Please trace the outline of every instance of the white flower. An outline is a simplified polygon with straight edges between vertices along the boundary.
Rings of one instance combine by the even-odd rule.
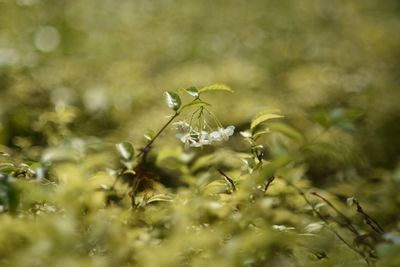
[[[219,128],[218,130],[211,133],[210,132],[210,136],[211,142],[217,142],[226,141],[230,138],[229,137],[233,135],[235,127],[233,126],[229,126],[226,128]]]
[[[195,130],[187,123],[183,121],[173,123],[175,124],[178,132],[175,136],[183,143],[187,146],[194,147],[202,147],[206,145],[210,145],[219,142],[228,140],[230,136],[232,136],[234,132],[235,126],[230,126],[226,128],[220,128],[216,131],[210,133],[203,130],[199,132]]]
[[[201,131],[199,139],[199,142],[204,145],[210,145],[211,143],[210,136],[208,132],[206,131]]]
[[[228,138],[234,134],[235,127],[231,125],[232,126],[228,126],[224,131],[224,132],[228,137]]]
[[[182,134],[184,133],[180,133],[176,134],[176,137],[179,138],[181,142],[185,143],[189,143],[192,138],[191,139],[190,133]]]
[[[218,130],[218,131],[211,132],[210,135],[211,142],[219,142],[223,140],[222,136],[221,131]]]
[[[192,138],[191,136],[192,128],[189,124],[183,121],[180,121],[173,124],[174,125],[176,126],[177,132],[176,137],[182,142],[186,144],[188,144],[191,142]]]

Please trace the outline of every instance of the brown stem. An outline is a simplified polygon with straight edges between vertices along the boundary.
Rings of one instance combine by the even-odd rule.
[[[357,212],[359,212],[364,218],[367,224],[376,232],[380,234],[382,234],[385,232],[383,228],[379,225],[379,223],[366,213],[363,209],[359,202],[355,199],[353,199],[353,203],[355,204],[357,208]]]
[[[346,223],[345,226],[347,226],[347,228],[357,236],[359,236],[360,235],[358,231],[352,223],[350,219],[339,210],[328,200],[316,192],[312,192],[311,194],[318,197],[319,198],[332,208],[332,209],[344,219]]]
[[[235,192],[237,189],[233,180],[222,171],[223,170],[218,169],[218,171],[225,179],[230,185],[231,187],[233,192]]]
[[[308,199],[303,191],[299,188],[290,182],[286,182],[295,189],[302,196],[306,203],[310,206],[313,211],[327,226],[335,235],[338,239],[342,241],[345,245],[363,258],[366,262],[368,266],[373,266],[373,264],[363,253],[352,246],[332,227],[329,225],[329,221],[320,213]]]
[[[152,145],[155,141],[160,135],[173,121],[180,113],[178,112],[176,112],[164,125],[156,134],[139,153],[137,156],[137,158],[138,158],[142,157],[142,161],[144,161],[146,156],[150,150]]]
[[[269,187],[275,179],[274,175],[273,177],[272,175],[268,180],[264,188],[264,192],[268,192],[267,191]]]
[[[138,154],[137,157],[138,158],[142,157],[142,164],[145,160],[146,156],[150,150],[151,148],[151,146],[163,131],[172,123],[174,119],[180,115],[181,111],[182,111],[186,108],[189,107],[190,104],[200,99],[201,98],[197,97],[189,103],[183,106],[178,110],[175,113],[164,125],[156,134]]]

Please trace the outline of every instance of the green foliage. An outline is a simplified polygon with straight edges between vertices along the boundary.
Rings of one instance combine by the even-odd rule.
[[[223,91],[232,92],[234,91],[227,86],[222,84],[213,84],[215,85],[206,86],[200,89],[199,88],[199,93],[203,93],[209,91]]]
[[[269,122],[284,117],[275,113],[263,112],[250,121],[250,130],[241,132],[243,140],[235,141],[250,146],[247,152],[240,152],[228,147],[205,153],[194,150],[186,151],[180,148],[157,148],[157,159],[149,156],[154,144],[170,124],[180,116],[184,107],[192,107],[192,117],[210,107],[197,94],[194,100],[183,105],[178,94],[168,93],[167,101],[180,105],[173,106],[176,113],[160,129],[149,136],[147,145],[136,154],[132,143],[124,142],[115,144],[117,153],[112,153],[112,147],[90,140],[81,140],[43,150],[42,161],[49,169],[45,175],[39,163],[17,164],[8,153],[1,153],[0,205],[2,216],[0,228],[4,234],[0,239],[1,265],[55,265],[69,263],[74,265],[91,266],[124,265],[135,264],[141,266],[244,266],[262,266],[266,265],[287,266],[333,266],[344,263],[353,266],[396,266],[399,234],[387,220],[398,213],[395,207],[386,207],[384,213],[371,203],[364,207],[354,196],[364,199],[369,196],[360,195],[359,186],[366,186],[362,179],[342,189],[343,182],[328,190],[313,185],[306,170],[314,165],[306,162],[309,155],[330,157],[345,164],[352,160],[338,146],[319,139],[322,135],[307,141],[302,133],[283,122]],[[382,203],[389,203],[397,193],[400,181],[384,175],[388,181],[380,183],[369,197],[385,198]],[[192,120],[191,124],[179,122],[178,132],[187,127],[194,134],[193,127],[197,127]],[[222,127],[209,134],[221,139],[226,130]],[[271,156],[265,158],[266,145],[270,148]],[[348,196],[347,205],[339,197],[343,195]],[[268,128],[259,127],[268,122]],[[225,135],[227,140],[234,133]]]
[[[181,106],[181,100],[178,94],[177,94],[173,92],[165,92],[165,101],[169,108],[175,111],[178,111]]]
[[[269,112],[271,111],[266,111],[260,113],[251,121],[250,130],[252,130],[252,131],[258,126],[262,123],[272,119],[281,118],[284,116],[277,114]]]
[[[198,97],[200,94],[200,92],[196,87],[192,86],[193,87],[186,88],[185,91],[190,95],[194,97]]]
[[[400,163],[399,59],[400,35],[396,34],[400,24],[398,1],[292,1],[132,1],[82,0],[76,1],[0,0],[0,266],[287,266],[357,266],[400,267],[400,221],[399,217]],[[169,112],[161,99],[164,88],[168,88],[164,96]]]
[[[125,159],[126,160],[130,160],[133,158],[135,151],[134,153],[134,149],[131,143],[127,142],[124,142],[116,144],[116,148],[121,157]],[[150,139],[152,139],[151,137]]]
[[[0,208],[1,212],[8,211],[12,213],[16,213],[18,206],[18,195],[15,188],[10,182],[8,177],[2,174],[1,173],[0,180]]]

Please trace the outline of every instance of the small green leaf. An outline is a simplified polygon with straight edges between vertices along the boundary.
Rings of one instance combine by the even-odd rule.
[[[204,87],[199,90],[199,93],[202,93],[208,91],[226,91],[234,93],[232,92],[234,91],[227,86],[222,84],[215,84],[208,86]]]
[[[145,138],[149,141],[150,141],[155,137],[156,133],[154,130],[148,130],[144,135]]]
[[[206,195],[213,195],[227,193],[227,186],[225,181],[223,180],[216,180],[209,183],[201,188],[201,192]]]
[[[256,140],[260,137],[265,134],[271,133],[270,129],[269,128],[265,128],[265,129],[258,131],[252,136],[254,140]]]
[[[152,196],[146,200],[145,201],[146,205],[151,203],[160,202],[173,202],[173,200],[171,196],[164,194],[157,194]]]
[[[252,136],[251,132],[249,131],[241,131],[240,134],[245,138],[251,138]]]
[[[252,120],[250,128],[252,130],[259,125],[264,122],[268,120],[279,118],[281,118],[284,116],[277,114],[268,112],[264,112],[260,113]]]
[[[186,108],[195,107],[207,106],[211,106],[210,104],[201,100],[196,100],[194,101],[193,101],[187,104],[182,107],[182,110]]]
[[[181,100],[178,94],[173,92],[165,92],[165,99],[166,103],[170,109],[175,110],[173,111],[178,111],[181,106]]]
[[[134,149],[131,143],[127,142],[124,142],[116,144],[116,148],[121,157],[126,160],[130,160],[133,158],[134,154]]]
[[[185,91],[190,95],[194,97],[198,97],[199,95],[199,91],[196,87],[192,86],[193,87],[186,88]]]
[[[127,170],[123,172],[122,175],[129,175],[133,176],[137,173],[133,170]]]

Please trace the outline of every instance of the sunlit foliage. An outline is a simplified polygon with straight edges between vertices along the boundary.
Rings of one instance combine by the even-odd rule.
[[[297,266],[400,266],[400,90],[399,86],[400,52],[400,6],[398,1],[317,1],[274,0],[238,1],[199,1],[17,0],[0,0],[0,266]]]

